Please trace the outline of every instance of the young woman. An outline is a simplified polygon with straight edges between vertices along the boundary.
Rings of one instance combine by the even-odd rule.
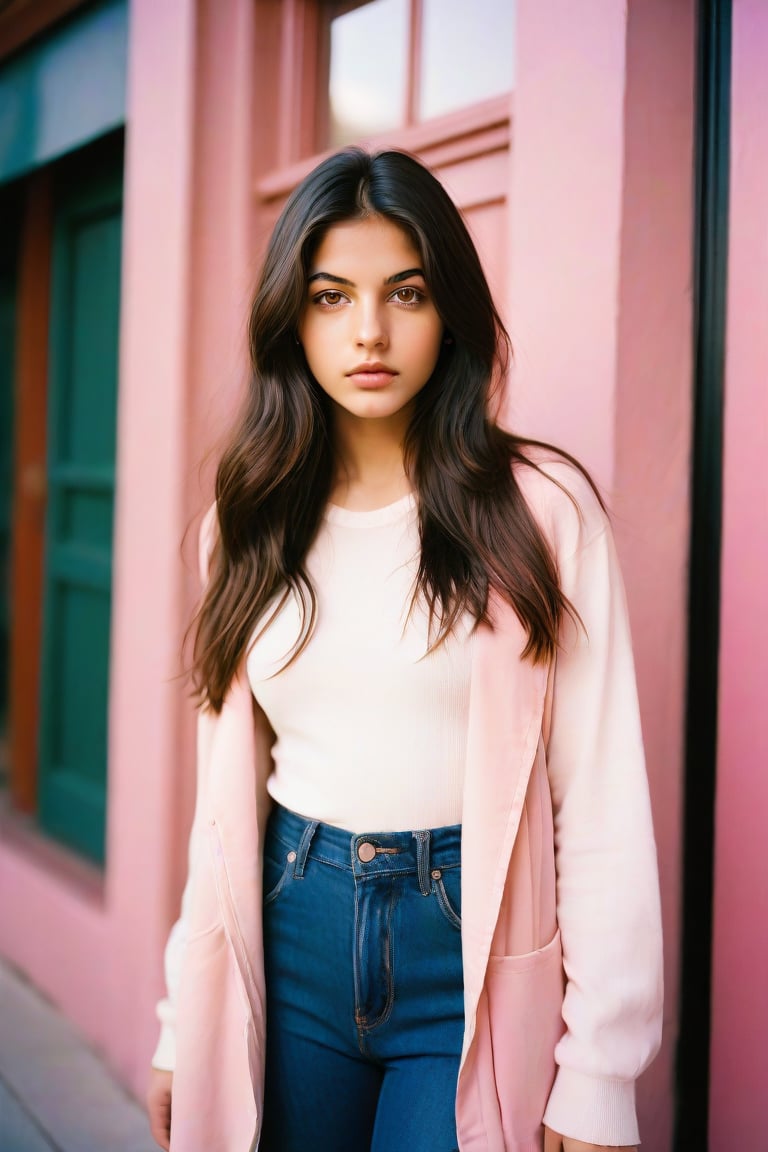
[[[507,341],[469,234],[438,180],[404,153],[348,150],[323,161],[291,195],[272,236],[251,314],[252,379],[244,411],[218,469],[215,506],[202,525],[201,558],[206,590],[196,624],[194,677],[200,695],[197,805],[190,847],[190,876],[166,955],[168,989],[149,1095],[151,1126],[159,1145],[180,1152],[454,1152],[594,1152],[637,1144],[634,1083],[658,1048],[661,1020],[661,940],[656,863],[625,602],[608,521],[588,477],[568,455],[504,432],[492,417],[506,365]]]

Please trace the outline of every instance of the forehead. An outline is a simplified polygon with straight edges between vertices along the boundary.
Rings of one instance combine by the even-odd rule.
[[[330,226],[323,236],[311,262],[310,272],[324,271],[343,274],[342,264],[348,269],[354,268],[363,269],[368,267],[371,272],[385,270],[387,275],[410,266],[416,267],[421,265],[421,256],[409,234],[401,227],[385,217],[373,215],[365,218],[345,221]]]

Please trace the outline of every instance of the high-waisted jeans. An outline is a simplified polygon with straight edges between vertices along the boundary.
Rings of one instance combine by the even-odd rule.
[[[460,826],[412,832],[357,835],[306,819],[276,805],[270,817],[264,848],[264,940],[267,999],[267,1039],[264,1126],[259,1152],[454,1152],[457,1148],[455,1100],[464,1022],[460,906]]]

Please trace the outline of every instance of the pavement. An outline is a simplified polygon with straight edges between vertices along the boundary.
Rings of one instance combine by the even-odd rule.
[[[149,1134],[145,1113],[68,1021],[17,972],[0,958],[0,1152],[159,1152]]]

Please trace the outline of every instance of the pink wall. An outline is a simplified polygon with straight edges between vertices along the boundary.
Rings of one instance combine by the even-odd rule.
[[[720,675],[716,818],[710,1122],[710,1152],[765,1147],[768,1124],[768,856],[765,849],[768,824],[768,615],[765,604],[768,585],[768,125],[768,102],[768,8],[762,0],[734,0],[733,43],[730,232],[726,348],[724,478]]]
[[[674,1105],[674,1065],[678,1026],[681,896],[681,838],[684,767],[684,727],[687,654],[690,441],[692,417],[692,255],[695,10],[694,0],[648,0],[629,5],[625,107],[625,143],[618,329],[615,466],[611,505],[628,595],[659,858],[665,937],[665,1004],[664,1039],[661,1052],[640,1083],[638,1096],[644,1146],[657,1152],[671,1148]]]
[[[188,271],[195,11],[194,0],[135,0],[131,5],[119,402],[119,430],[110,711],[107,861],[103,879],[33,836],[5,838],[0,846],[0,950],[29,975],[96,1045],[104,1049],[127,1081],[136,1087],[146,1069],[158,954],[164,939],[171,896],[167,836],[173,825],[181,691],[170,679],[175,674],[182,613],[177,543],[184,515],[183,486],[184,405],[187,382]]]
[[[517,358],[509,417],[515,427],[562,444],[584,461],[603,486],[613,513],[629,598],[660,863],[665,931],[666,987],[665,1037],[662,1052],[639,1085],[640,1123],[645,1146],[659,1152],[671,1148],[673,1113],[673,1067],[678,1001],[680,846],[685,661],[689,451],[691,408],[691,256],[694,3],[653,0],[628,6],[596,0],[575,5],[565,0],[518,0],[518,74],[515,101],[512,208],[512,271],[508,315]]]
[[[191,519],[201,510],[200,456],[230,414],[242,379],[244,331],[252,269],[253,7],[251,0],[233,0],[225,9],[209,0],[131,0],[118,431],[118,480],[114,562],[107,857],[104,877],[35,835],[16,832],[0,844],[0,951],[25,971],[104,1053],[129,1086],[143,1094],[157,1031],[153,1007],[163,988],[161,961],[169,924],[177,914],[194,785],[193,710],[179,673],[181,640],[197,593],[194,529],[188,536],[182,561],[179,544]]]
[[[120,426],[121,497],[118,507],[117,572],[114,649],[121,662],[113,677],[110,800],[110,830],[115,847],[109,870],[120,925],[113,937],[116,986],[133,990],[130,1021],[119,998],[112,1014],[124,1037],[111,1039],[109,1055],[131,1086],[142,1094],[158,1032],[153,1009],[164,988],[161,960],[169,924],[177,915],[194,790],[193,710],[181,672],[180,648],[198,591],[196,523],[185,533],[202,508],[201,453],[224,427],[242,380],[244,331],[252,270],[251,226],[253,19],[251,0],[234,0],[223,9],[212,0],[178,0],[164,7],[161,22],[153,0],[132,7],[131,123],[129,133]],[[169,41],[174,41],[177,76],[169,74]]]
[[[592,468],[601,484],[612,485],[614,465],[614,401],[618,334],[616,324],[621,231],[626,23],[625,3],[585,0],[576,6],[568,0],[519,0],[517,11],[517,63],[514,101],[511,272],[510,300],[507,315],[516,363],[511,399],[512,426],[569,448]]]
[[[122,300],[115,551],[114,564],[107,881],[113,915],[109,958],[114,996],[104,1026],[109,1032],[108,1056],[133,1087],[145,1071],[147,1049],[151,1046],[155,958],[166,934],[166,913],[173,898],[167,838],[176,823],[178,782],[183,767],[179,755],[180,704],[178,652],[184,617],[178,558],[179,527],[184,515],[185,412],[189,365],[187,342],[190,319],[189,292],[195,93],[196,3],[192,0],[172,0],[161,7],[148,0],[131,4]],[[127,1012],[122,989],[130,989],[131,1009]]]

